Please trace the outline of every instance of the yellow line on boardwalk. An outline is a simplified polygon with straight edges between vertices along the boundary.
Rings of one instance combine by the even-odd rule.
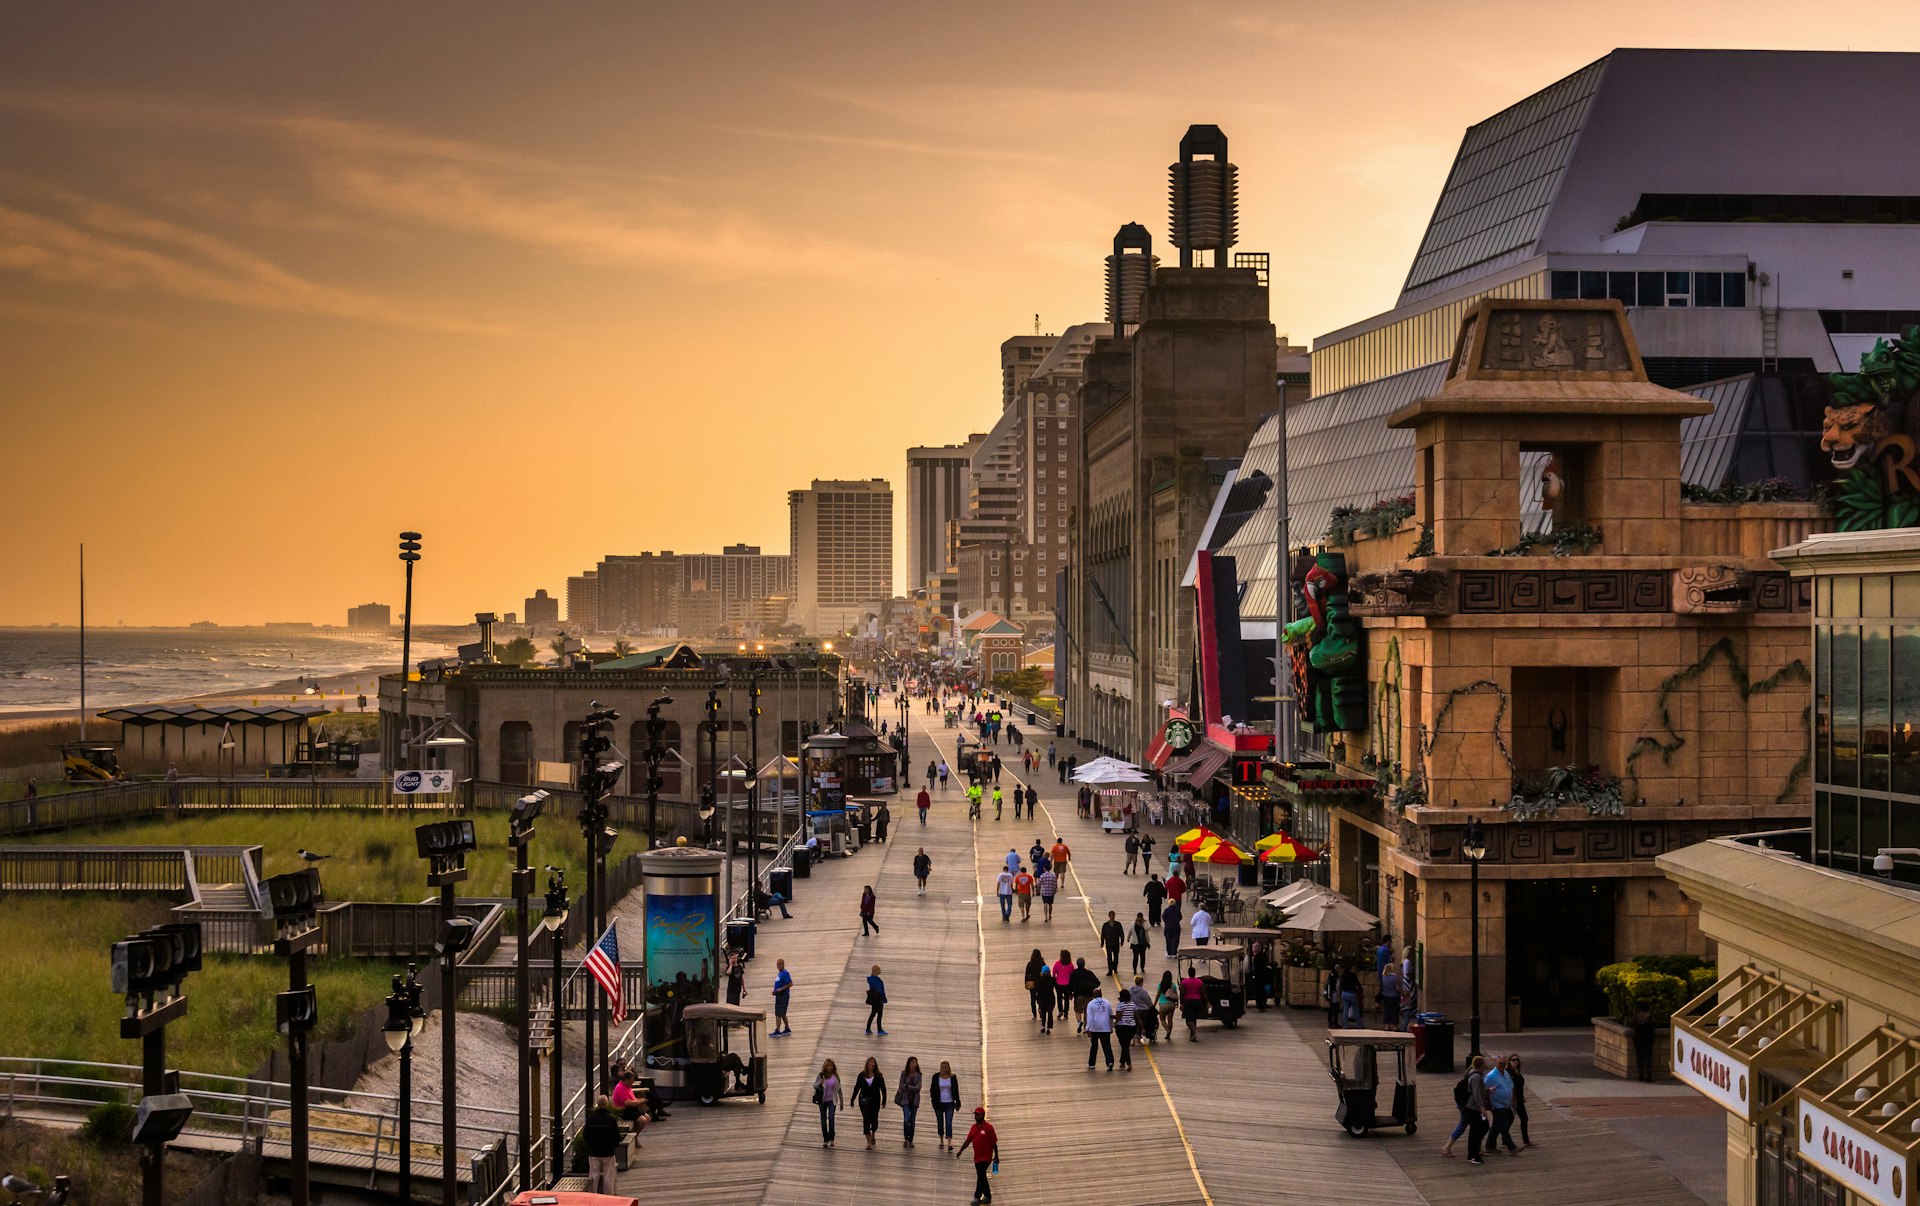
[[[1191,1172],[1202,1199],[1209,1206],[1215,1206],[1198,1164],[1196,1154],[1192,1146],[1179,1113],[1150,1046],[1142,1043],[1139,1051],[1146,1057],[1174,1124]],[[1088,919],[1097,939],[1099,930],[1091,905],[1090,895],[1078,876],[1077,859],[1069,858],[1068,866]],[[1041,801],[1040,806],[1048,811],[1050,824],[1058,834],[1062,833],[1045,802]],[[1116,977],[1116,981],[1125,987],[1125,982]],[[1021,782],[1016,775],[1015,782]]]

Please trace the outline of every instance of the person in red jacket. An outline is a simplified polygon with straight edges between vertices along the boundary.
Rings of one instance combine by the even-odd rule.
[[[1182,900],[1187,890],[1187,882],[1177,873],[1169,876],[1165,882],[1165,893],[1167,901],[1177,904]]]
[[[975,1120],[956,1153],[956,1160],[964,1155],[969,1147],[973,1149],[976,1172],[976,1188],[972,1203],[977,1206],[992,1202],[992,1193],[988,1172],[997,1161],[997,1136],[995,1130],[986,1120],[986,1109],[978,1106],[974,1112]]]
[[[919,821],[922,826],[926,826],[930,804],[930,796],[928,791],[924,788],[919,791],[916,799]]]

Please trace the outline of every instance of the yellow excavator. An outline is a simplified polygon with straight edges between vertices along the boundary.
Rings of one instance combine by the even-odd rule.
[[[64,775],[69,782],[103,782],[123,779],[127,776],[118,763],[116,747],[110,744],[83,742],[71,742],[60,745],[64,760]]]

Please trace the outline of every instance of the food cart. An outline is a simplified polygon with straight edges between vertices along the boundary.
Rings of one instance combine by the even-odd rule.
[[[723,1097],[755,1096],[763,1104],[766,1098],[767,1056],[758,1048],[765,1011],[720,1003],[702,1003],[685,1006],[681,1012],[687,1035],[688,1058],[684,1084],[703,1105],[711,1105]],[[745,1035],[745,1056],[735,1049],[736,1036]]]
[[[1409,1135],[1417,1130],[1416,1092],[1410,1056],[1414,1036],[1405,1032],[1351,1029],[1331,1031],[1327,1040],[1329,1069],[1340,1096],[1335,1118],[1352,1137],[1363,1137],[1370,1129],[1403,1126]],[[1384,1054],[1395,1060],[1392,1113],[1378,1113],[1379,1062]]]
[[[1137,790],[1130,788],[1101,788],[1097,793],[1097,807],[1103,831],[1111,833],[1125,833],[1134,831],[1139,804]]]
[[[1235,1028],[1246,1011],[1245,948],[1232,944],[1181,947],[1177,961],[1186,965],[1190,974],[1197,973],[1203,982],[1209,1018],[1219,1021],[1227,1028]]]

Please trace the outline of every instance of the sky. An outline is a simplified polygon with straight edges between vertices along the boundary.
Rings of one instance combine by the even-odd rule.
[[[513,610],[609,553],[714,551],[736,541],[785,552],[788,490],[818,478],[890,478],[903,505],[905,447],[956,442],[994,421],[1001,340],[1102,317],[1102,260],[1120,223],[1142,221],[1165,250],[1166,170],[1189,123],[1221,125],[1241,175],[1241,249],[1273,254],[1275,326],[1298,343],[1391,307],[1464,128],[1621,45],[1883,50],[1920,48],[1909,5],[1616,1],[1608,6],[1403,2],[781,3],[183,0],[155,5],[13,0],[0,20],[0,625],[75,622],[75,549],[85,541],[93,623],[341,621],[352,603],[400,600],[399,530],[425,533],[415,611],[429,623]]]

